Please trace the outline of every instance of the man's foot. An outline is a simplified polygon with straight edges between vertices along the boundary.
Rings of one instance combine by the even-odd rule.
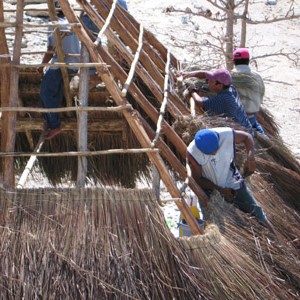
[[[49,140],[56,136],[56,135],[60,134],[61,130],[61,128],[54,128],[52,129],[51,129],[44,135],[44,139],[47,140]]]

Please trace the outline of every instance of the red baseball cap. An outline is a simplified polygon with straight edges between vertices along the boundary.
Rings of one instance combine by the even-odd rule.
[[[232,78],[230,73],[228,70],[224,69],[217,69],[216,71],[212,72],[205,72],[205,77],[210,80],[210,79],[215,80],[216,80],[221,83],[225,85],[225,86],[229,86],[232,82]]]
[[[240,48],[236,49],[233,53],[233,59],[249,59],[250,57],[249,50],[246,48]]]

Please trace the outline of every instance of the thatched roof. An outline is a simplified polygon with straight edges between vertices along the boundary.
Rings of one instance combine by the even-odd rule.
[[[231,121],[220,118],[209,118],[203,115],[192,118],[177,89],[171,89],[173,76],[168,70],[177,67],[177,60],[156,38],[123,9],[117,6],[106,32],[109,41],[119,56],[117,61],[108,48],[93,44],[94,38],[81,24],[77,14],[68,5],[68,1],[59,1],[75,33],[90,52],[91,62],[104,64],[98,68],[100,85],[89,90],[89,106],[95,109],[90,113],[86,133],[89,151],[106,150],[105,156],[88,154],[88,168],[84,177],[96,185],[91,189],[38,189],[0,190],[1,273],[0,280],[2,297],[8,299],[22,298],[154,299],[299,299],[300,272],[299,267],[299,163],[281,141],[276,124],[267,110],[261,110],[259,117],[271,140],[259,136],[255,139],[257,151],[257,173],[247,179],[258,201],[279,233],[280,243],[255,220],[237,211],[217,194],[213,195],[205,215],[206,226],[204,234],[176,240],[166,225],[164,218],[152,192],[145,190],[121,190],[115,186],[134,187],[137,180],[150,177],[149,164],[154,163],[173,198],[182,196],[173,179],[185,180],[185,158],[186,145],[197,129],[218,126],[240,127]],[[39,109],[38,88],[40,77],[28,67],[20,72],[18,96],[20,108],[37,108],[29,113],[24,110],[18,112],[15,127],[8,128],[15,116],[4,112],[1,119],[2,133],[1,140],[11,141],[6,137],[9,130],[17,134],[13,147],[14,155],[15,169],[23,171],[28,157],[23,156],[37,147],[42,126],[42,113]],[[78,179],[77,150],[81,144],[77,140],[77,124],[81,112],[63,111],[63,133],[49,142],[43,144],[42,155],[38,157],[38,166],[55,186],[67,179],[74,182]],[[112,7],[112,0],[94,1],[95,9],[85,1],[78,1],[81,10],[88,14],[99,28],[103,28]],[[124,98],[122,93],[139,44],[142,35],[143,45],[133,79]],[[206,200],[196,183],[191,180],[189,184],[201,201]],[[147,154],[139,152],[129,154],[125,152],[109,154],[109,150],[128,150],[147,149]],[[10,97],[1,93],[1,107],[7,106],[6,99],[15,100],[16,93]],[[119,111],[99,111],[95,108],[119,107],[130,104]],[[175,201],[182,212],[186,213],[183,199]],[[163,133],[154,145],[156,131],[161,125]],[[10,166],[7,153],[2,154],[5,166]],[[242,150],[238,149],[238,161],[242,163]],[[166,111],[160,110],[167,98]],[[110,185],[115,187],[107,190],[102,185]],[[50,156],[55,152],[60,152],[61,156]],[[5,37],[0,27],[0,37]],[[10,169],[1,168],[3,173]],[[1,92],[5,90],[2,81]]]
[[[2,274],[0,277],[1,295],[7,299],[40,297],[44,299],[61,298],[71,299],[84,297],[88,299],[260,299],[297,299],[299,291],[299,245],[294,235],[298,233],[299,216],[281,201],[275,201],[287,212],[269,216],[282,234],[288,218],[290,223],[288,236],[283,236],[283,241],[290,240],[287,244],[282,245],[269,241],[268,232],[254,220],[236,213],[230,205],[215,195],[212,201],[214,208],[208,215],[205,234],[187,238],[176,239],[169,230],[153,193],[148,190],[122,190],[97,188],[68,190],[34,189],[12,193],[1,191],[1,263]],[[269,212],[271,203],[265,203],[264,207]]]

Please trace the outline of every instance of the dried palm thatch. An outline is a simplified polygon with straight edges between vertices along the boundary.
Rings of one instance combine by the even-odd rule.
[[[264,269],[252,253],[245,252],[242,246],[240,250],[227,236],[222,236],[214,225],[209,226],[205,235],[177,240],[169,231],[160,208],[155,200],[153,193],[148,190],[108,190],[96,189],[68,190],[50,189],[28,190],[12,193],[1,191],[0,198],[2,222],[1,233],[1,259],[2,275],[0,279],[2,295],[6,299],[27,298],[60,299],[64,297],[68,299],[82,298],[91,299],[260,299],[296,299],[295,287],[289,282],[282,281],[282,275],[273,274],[272,266],[268,263],[269,270]],[[286,271],[282,263],[282,272]]]
[[[142,180],[150,181],[150,162],[148,157],[144,154],[110,154],[112,155],[87,156],[88,164],[88,172],[87,181],[100,184],[108,184],[130,188],[134,188],[137,181]],[[39,157],[35,168],[48,178],[49,182],[55,186],[59,185],[67,181],[76,182],[77,170],[78,165],[77,161],[77,157],[70,156],[64,157]],[[109,133],[101,132],[97,133],[93,132],[89,134],[88,139],[90,151],[94,151],[111,149],[134,148],[140,148],[140,145],[130,130],[128,130],[125,138],[122,132]],[[76,137],[67,133],[61,133],[58,137],[43,145],[43,152],[68,152],[77,151],[77,144]],[[31,150],[24,133],[18,133],[16,143],[16,151],[27,152]],[[21,172],[29,159],[26,157],[17,157],[15,162]],[[36,132],[32,136],[37,143],[40,134]]]
[[[148,190],[102,190],[98,189],[88,190],[44,190],[40,189],[11,194],[1,192],[1,211],[6,220],[5,226],[1,228],[2,252],[1,258],[2,274],[0,279],[2,295],[5,299],[25,298],[30,299],[38,298],[47,299],[159,299],[211,299],[210,293],[205,286],[199,269],[190,266],[187,256],[167,228],[161,211],[154,200],[154,195]]]
[[[210,206],[206,211],[207,223],[217,224],[224,237],[233,244],[241,251],[249,256],[255,262],[261,266],[277,284],[289,285],[294,287],[292,294],[298,295],[299,291],[300,262],[299,251],[299,240],[298,242],[299,230],[297,225],[299,222],[299,216],[291,207],[287,206],[273,190],[269,187],[260,176],[255,176],[254,180],[249,183],[258,201],[267,213],[269,219],[275,226],[281,240],[271,242],[268,230],[261,226],[256,219],[252,218],[237,210],[230,204],[226,203],[220,195],[213,195],[211,198]],[[282,295],[282,299],[288,299],[288,295]],[[288,287],[282,287],[284,291]]]

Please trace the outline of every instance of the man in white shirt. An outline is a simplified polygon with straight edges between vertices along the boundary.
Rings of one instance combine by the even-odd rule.
[[[259,73],[255,72],[249,67],[250,55],[248,49],[244,48],[238,48],[233,53],[233,60],[235,67],[232,71],[233,84],[238,91],[241,101],[243,104],[249,120],[252,126],[252,128],[266,137],[268,137],[260,123],[257,121],[256,116],[257,112],[259,112],[261,104],[263,103],[263,99],[265,92],[265,86],[262,78]],[[234,78],[242,78],[244,79],[241,84],[235,84]]]
[[[272,232],[276,235],[273,226],[267,218],[263,210],[258,204],[251,191],[247,185],[243,177],[240,173],[235,164],[235,144],[244,144],[247,155],[247,159],[244,166],[245,177],[255,172],[254,142],[252,137],[249,133],[242,131],[234,130],[228,127],[218,127],[220,128],[205,129],[199,130],[196,134],[194,139],[189,145],[187,149],[187,159],[191,168],[193,178],[205,191],[209,193],[214,190],[219,191],[222,196],[228,201],[232,203],[244,212],[249,213],[254,216],[260,221]]]

